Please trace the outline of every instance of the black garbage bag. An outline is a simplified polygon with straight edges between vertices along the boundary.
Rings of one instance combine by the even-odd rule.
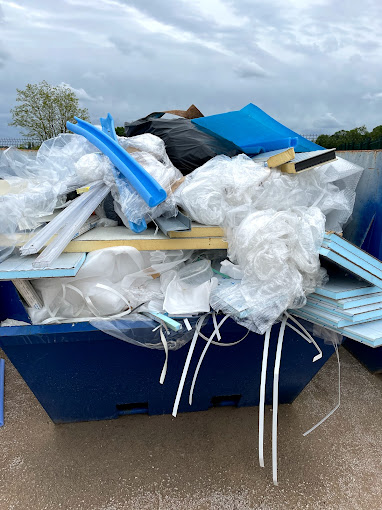
[[[167,153],[174,166],[180,170],[184,176],[190,173],[196,168],[199,167],[214,157],[222,154],[232,157],[244,152],[233,143],[215,134],[209,133],[203,131],[189,120],[184,118],[166,119],[161,118],[165,112],[157,112],[151,114],[146,117],[130,123],[128,122],[124,123],[126,137],[147,133],[151,133],[161,138],[165,143]]]

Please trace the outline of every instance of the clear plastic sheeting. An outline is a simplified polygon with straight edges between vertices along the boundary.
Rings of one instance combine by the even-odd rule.
[[[55,187],[49,181],[31,180],[20,179],[16,177],[7,179],[11,186],[11,190],[13,186],[22,186],[22,191],[18,193],[9,193],[0,197],[0,262],[9,256],[13,251],[16,244],[16,234],[23,230],[31,231],[35,229],[45,221],[42,218],[52,213],[57,206],[62,204],[65,196],[59,194],[65,192],[65,187],[58,183]]]
[[[162,203],[155,207],[149,207],[146,203],[127,181],[120,174],[115,168],[106,179],[106,183],[112,186],[112,194],[114,199],[118,204],[116,211],[124,222],[127,220],[138,224],[144,219],[148,221],[162,215],[169,217],[175,216],[177,212],[176,203],[171,190],[171,185],[183,176],[172,164],[167,155],[165,150],[164,143],[160,138],[150,134],[145,134],[128,138],[122,137],[118,137],[119,142],[123,148],[133,147],[139,150],[130,155],[167,191],[167,199]]]
[[[55,208],[62,206],[65,202],[67,192],[88,183],[88,177],[81,177],[76,171],[76,164],[81,157],[98,151],[95,147],[80,136],[67,134],[62,134],[55,138],[45,141],[37,152],[28,152],[10,148],[2,152],[0,156],[0,177],[8,184],[3,187],[4,193],[0,195],[0,261],[4,259],[11,254],[16,243],[16,234],[23,230],[34,230],[43,223],[42,218],[52,213]]]
[[[75,164],[75,170],[77,175],[81,181],[85,183],[89,183],[100,180],[104,179],[106,175],[110,174],[112,170],[112,164],[109,158],[99,153],[90,153],[82,156]]]
[[[341,158],[329,163],[304,172],[292,175],[258,165],[245,155],[240,155],[231,159],[224,156],[216,157],[190,174],[176,192],[177,201],[194,220],[201,223],[236,228],[250,212],[270,210],[286,211],[295,206],[319,208],[326,217],[326,229],[341,232],[343,226],[351,216],[355,199],[355,190],[362,172],[362,168]]]
[[[230,289],[229,283],[224,283],[225,287],[219,286],[211,297],[211,304],[214,309],[234,314],[235,320],[253,331],[262,334],[271,326],[286,309],[303,307],[306,302],[306,294],[313,292],[317,285],[321,283],[324,273],[320,268],[318,251],[323,239],[325,228],[325,217],[318,208],[295,207],[286,211],[269,210],[252,213],[244,219],[237,229],[230,232],[228,239],[229,250],[228,254],[231,261],[240,265],[244,274],[242,281]]]
[[[256,192],[270,176],[270,170],[255,163],[247,155],[239,155],[233,158],[225,156],[218,156],[209,161],[186,177],[185,181],[175,192],[178,204],[197,222],[208,225],[223,225],[230,209],[240,206],[246,208],[246,213],[251,210],[256,197]]]
[[[171,174],[175,172],[168,172],[166,167],[153,156],[147,153],[138,152],[131,154],[145,169],[166,191],[168,195],[167,199],[156,207],[150,207],[119,172],[114,169],[113,173],[106,178],[106,183],[111,186],[112,194],[114,199],[119,205],[122,212],[128,220],[134,223],[139,223],[143,219],[148,220],[153,219],[165,213],[168,217],[176,215],[177,210],[175,201],[171,191],[171,185],[176,179],[171,180]]]
[[[167,272],[161,275],[161,289],[164,295],[163,309],[170,314],[184,314],[210,312],[210,297],[211,291],[217,286],[217,279],[213,277],[213,272],[211,268],[211,261],[206,259],[190,263]]]
[[[160,280],[157,276],[163,272],[168,271],[182,264],[190,258],[193,252],[180,250],[173,252],[140,252],[134,248],[121,246],[103,249],[89,253],[85,262],[76,276],[67,278],[41,279],[33,282],[34,287],[41,295],[44,306],[41,310],[27,309],[33,324],[87,320],[97,317],[114,317],[119,314],[126,315],[142,304],[147,302],[164,300]]]
[[[343,335],[337,332],[331,330],[323,326],[319,325],[298,317],[298,321],[302,324],[304,328],[316,338],[321,338],[324,342],[326,344],[330,345],[337,346],[341,345],[344,339]]]
[[[253,204],[254,209],[259,210],[273,209],[278,211],[285,210],[295,206],[310,207],[318,207],[326,217],[326,230],[341,232],[343,226],[350,217],[353,209],[355,198],[355,190],[363,170],[362,168],[339,157],[337,160],[304,172],[292,175],[286,174],[276,170],[272,170],[271,176],[258,191]]]
[[[90,321],[91,325],[109,335],[131,344],[157,350],[163,350],[164,346],[160,336],[160,331],[158,327],[158,323],[140,314],[132,314],[125,319],[114,320],[114,321],[94,319]],[[192,329],[189,331],[185,328],[177,332],[168,329],[165,333],[165,337],[167,344],[169,350],[178,350],[190,341],[194,333]],[[189,320],[192,326],[198,320],[191,318]]]
[[[221,263],[220,270],[222,273],[230,277],[230,278],[237,279],[241,280],[243,277],[243,272],[240,266],[233,264],[228,260],[223,260]]]
[[[159,137],[149,133],[138,135],[130,137],[117,137],[119,144],[126,150],[133,148],[139,150],[137,151],[146,152],[152,155],[160,162],[167,167],[173,171],[175,170],[177,176],[179,175],[167,154],[164,141]]]
[[[45,141],[37,152],[26,152],[11,148],[1,152],[0,159],[0,176],[2,184],[0,188],[0,262],[8,257],[15,248],[17,234],[21,231],[33,231],[44,222],[42,218],[51,214],[57,207],[61,207],[65,202],[67,193],[79,187],[88,185],[98,180],[103,180],[106,185],[112,186],[113,198],[119,203],[119,214],[125,221],[129,220],[138,223],[143,219],[149,220],[163,214],[167,216],[176,216],[176,204],[171,192],[171,186],[182,174],[173,166],[166,153],[163,140],[150,134],[136,136],[131,139],[120,137],[121,144],[138,149],[132,156],[167,190],[168,199],[156,208],[150,208],[126,180],[121,178],[107,157],[100,153],[97,148],[81,136],[73,134],[62,134],[55,138]]]

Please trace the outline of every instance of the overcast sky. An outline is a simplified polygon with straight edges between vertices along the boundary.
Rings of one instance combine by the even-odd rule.
[[[82,105],[88,107],[93,123],[99,123],[98,118],[110,111],[118,126],[154,111],[179,108],[184,110],[193,102],[206,115],[239,109],[251,101],[289,127],[301,133],[319,133],[351,128],[365,124],[370,129],[382,123],[382,0],[271,0],[267,1],[245,0],[0,0],[0,136],[18,135],[18,130],[7,125],[10,120],[9,110],[15,104],[16,88],[45,80],[52,84],[66,83],[76,91]]]

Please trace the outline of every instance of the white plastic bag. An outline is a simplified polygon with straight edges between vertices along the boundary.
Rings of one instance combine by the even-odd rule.
[[[270,176],[270,170],[255,163],[247,156],[242,154],[233,158],[225,156],[217,156],[189,174],[182,185],[176,190],[175,195],[178,203],[194,220],[207,225],[221,225],[225,223],[227,213],[234,207],[243,206],[250,210],[257,189]]]
[[[355,190],[362,172],[362,168],[341,158],[337,160],[304,172],[293,174],[287,174],[273,169],[269,179],[265,181],[262,188],[258,188],[253,204],[254,210],[262,210],[273,209],[277,211],[284,211],[296,206],[309,207],[318,207],[326,217],[326,229],[341,232],[343,226],[349,218],[353,209],[355,198]]]
[[[181,266],[176,269],[163,274],[161,277],[161,289],[164,294],[164,298],[163,309],[171,315],[188,314],[194,314],[210,311],[210,297],[211,291],[217,286],[217,280],[213,276],[210,260],[201,260]]]
[[[244,273],[242,282],[233,289],[225,290],[230,299],[230,307],[237,310],[236,319],[254,331],[263,334],[268,327],[275,322],[282,312],[288,308],[298,308],[306,303],[306,294],[313,292],[323,275],[320,270],[319,253],[325,230],[325,217],[318,208],[295,207],[286,211],[269,210],[252,213],[244,219],[238,228],[230,233],[228,239],[229,248],[228,253],[230,259],[241,267]],[[219,294],[211,302],[213,307],[218,310],[220,301],[224,301],[224,295]],[[222,305],[221,310],[225,310]]]
[[[239,279],[240,281],[243,277],[243,272],[239,265],[232,264],[229,260],[225,260],[221,262],[221,267],[220,269],[222,273],[234,279]]]
[[[158,252],[140,252],[132,247],[123,246],[108,248],[90,252],[76,276],[65,278],[46,278],[33,281],[34,288],[41,294],[44,305],[43,310],[27,309],[33,323],[37,324],[47,320],[53,322],[84,320],[94,317],[105,317],[126,314],[143,303],[163,299],[160,280],[156,275],[170,270],[181,264],[191,256],[191,251],[160,252],[162,257],[158,258]]]

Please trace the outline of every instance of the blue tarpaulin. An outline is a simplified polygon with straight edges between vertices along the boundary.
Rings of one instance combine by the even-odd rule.
[[[322,147],[308,140],[275,120],[254,104],[250,103],[241,110],[194,119],[191,121],[196,125],[205,130],[219,135],[231,141],[237,145],[247,154],[252,155],[264,152],[290,147],[294,147],[296,152],[302,152],[313,151],[323,149]]]

